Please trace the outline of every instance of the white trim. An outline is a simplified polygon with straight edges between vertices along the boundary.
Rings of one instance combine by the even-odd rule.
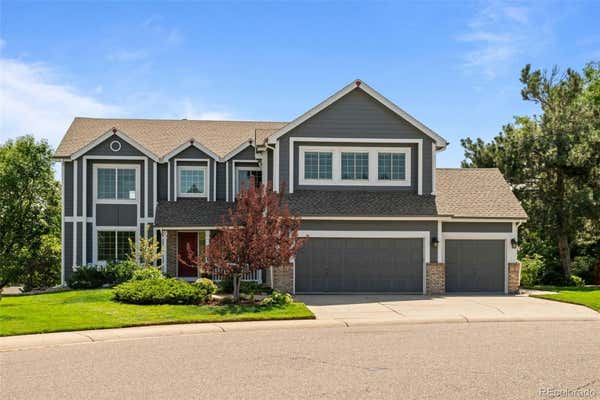
[[[217,173],[217,161],[213,161],[213,188],[212,186],[213,191],[212,195],[213,201],[216,201],[216,191]]]
[[[444,263],[445,261],[445,240],[503,240],[505,244],[504,247],[504,264],[505,269],[504,280],[504,292],[508,294],[508,275],[509,253],[511,246],[511,240],[514,236],[514,232],[506,233],[473,232],[445,232],[443,236],[444,246]]]
[[[359,147],[351,146],[343,147],[321,146],[299,146],[299,185],[358,186],[392,186],[405,187],[411,185],[411,147]],[[344,152],[353,152],[368,153],[369,161],[369,178],[365,180],[348,180],[342,179],[341,162],[341,154]],[[305,152],[328,152],[332,153],[332,179],[306,179],[304,175],[305,169]],[[378,180],[378,159],[379,153],[390,153],[400,153],[405,154],[405,180]],[[290,182],[293,181],[293,154],[290,158]],[[293,193],[293,185],[290,183],[290,193]],[[294,142],[290,139],[292,146]]]
[[[268,184],[268,151],[266,148],[263,154],[261,162],[262,170],[262,174],[263,178],[262,178],[265,189],[266,188]]]
[[[228,160],[225,164],[226,172],[226,202],[229,202],[229,162]]]
[[[87,231],[87,181],[87,159],[83,157],[82,176],[82,265],[87,265],[87,245],[86,241]]]
[[[398,216],[399,217],[391,216],[377,216],[373,217],[365,216],[299,216],[303,220],[337,220],[360,221],[439,221],[451,221],[450,217],[421,216],[408,216],[404,217]]]
[[[442,137],[420,122],[365,83],[359,80],[355,80],[337,92],[275,132],[268,137],[268,143],[273,144],[280,138],[287,133],[340,99],[354,90],[354,89],[359,88],[398,115],[426,135],[432,138],[439,147],[445,147],[449,144]]]
[[[153,219],[156,215],[157,201],[157,185],[158,181],[157,176],[157,163],[153,161],[153,214],[152,212]]]
[[[114,140],[110,142],[109,146],[110,150],[114,152],[118,152],[120,151],[122,147],[121,142],[117,141],[118,140]],[[118,146],[115,148],[112,146],[116,144]]]
[[[78,216],[77,206],[78,194],[77,178],[78,172],[78,161],[74,159],[73,166],[73,189],[74,187],[73,195],[73,216],[77,218]],[[77,224],[76,220],[73,224],[73,253],[72,268],[77,266]]]
[[[381,238],[404,239],[419,238],[423,240],[423,254],[422,277],[422,290],[423,294],[426,294],[426,267],[430,260],[430,231],[338,231],[316,230],[299,230],[299,236],[304,236],[320,238],[355,238],[376,239]]]
[[[253,146],[253,143],[251,139],[248,139],[248,140],[241,144],[236,148],[223,157],[221,159],[222,162],[225,162],[229,160],[236,155],[250,146]]]
[[[441,220],[437,220],[437,238],[438,242],[437,247],[437,262],[442,264],[443,260],[444,249],[443,242],[443,224]]]
[[[186,227],[157,227],[157,229],[160,229],[166,231],[190,231],[209,230],[213,230],[222,229],[222,227],[216,226],[188,226]]]
[[[254,163],[257,167],[259,162],[259,161],[255,159],[246,159],[244,160],[233,160],[232,163],[232,169],[230,183],[229,182],[227,183],[231,185],[231,192],[232,196],[231,201],[235,201],[235,196],[237,193],[237,176],[236,169],[239,168],[236,164],[250,163]],[[253,165],[249,167],[254,167],[254,165]]]
[[[144,209],[142,214],[144,218],[148,217],[148,209],[149,205],[148,198],[148,186],[149,178],[148,180],[149,172],[149,165],[146,158],[145,158],[144,163],[144,199],[143,201]]]
[[[161,244],[163,273],[167,274],[167,255],[168,235],[168,231],[161,229],[161,239],[162,243]]]
[[[141,177],[140,164],[120,164],[98,163],[93,163],[93,193],[94,209],[96,204],[134,204],[141,205]],[[136,173],[135,182],[136,185],[135,190],[135,199],[99,199],[97,192],[97,173],[99,168],[106,169],[135,169]],[[139,210],[135,213],[137,214],[136,219],[139,219]],[[115,178],[115,185],[118,186],[118,182]],[[115,187],[115,196],[118,192],[116,187]]]
[[[219,156],[215,153],[206,147],[199,143],[193,139],[189,139],[184,142],[171,151],[161,158],[161,162],[165,162],[169,160],[184,150],[191,146],[195,147],[203,152],[215,160],[220,160]]]
[[[238,193],[239,181],[238,183],[239,176],[238,171],[261,171],[262,173],[262,169],[258,166],[236,166],[234,170],[234,191],[233,193],[235,199],[235,195],[236,197]]]
[[[208,198],[209,196],[208,188],[210,187],[210,180],[207,166],[195,166],[183,165],[177,166],[178,159],[175,159],[176,173],[176,178],[175,183],[177,188],[175,200],[180,197],[183,198]],[[203,193],[184,193],[180,192],[180,171],[195,171],[199,170],[203,171],[204,177],[204,182]]]
[[[280,152],[279,149],[279,144],[278,142],[275,146],[274,154],[273,173],[273,191],[278,192],[280,187],[279,165]]]
[[[123,232],[134,232],[135,236],[136,247],[139,243],[140,234],[139,229],[139,223],[137,227],[131,226],[98,226],[94,229],[93,246],[93,264],[105,263],[108,260],[98,260],[97,234],[97,233],[102,231]],[[115,235],[115,254],[116,256],[117,243],[118,241]]]
[[[60,161],[61,167],[61,197],[62,201],[61,208],[61,286],[65,286],[65,250],[65,196],[65,161]]]
[[[101,135],[71,155],[70,158],[71,160],[75,160],[113,135],[115,135],[126,142],[134,147],[142,153],[155,161],[158,161],[158,157],[139,143],[130,137],[123,131],[110,129],[110,130]],[[105,156],[104,157],[113,158],[116,156]],[[90,156],[93,157],[101,157],[99,156]],[[134,158],[132,157],[125,157],[128,158]]]
[[[434,195],[436,194],[436,187],[435,189],[436,183],[436,164],[437,152],[436,147],[434,143],[432,143],[432,183],[431,194]]]

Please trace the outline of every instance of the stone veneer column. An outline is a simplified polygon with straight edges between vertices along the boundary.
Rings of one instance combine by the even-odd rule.
[[[445,263],[428,263],[426,266],[426,291],[428,295],[443,294],[445,293]]]
[[[293,264],[289,264],[287,265],[273,268],[273,289],[277,290],[281,292],[293,294],[294,290],[294,279]]]
[[[177,231],[168,231],[167,238],[167,247],[166,251],[167,253],[167,274],[173,277],[177,276]]]
[[[513,294],[519,293],[521,273],[521,262],[516,262],[514,263],[508,263],[508,293]]]

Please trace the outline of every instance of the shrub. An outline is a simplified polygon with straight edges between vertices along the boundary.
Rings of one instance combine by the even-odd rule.
[[[571,270],[572,274],[582,278],[585,281],[591,284],[595,283],[594,282],[594,268],[596,264],[600,262],[595,257],[583,255],[584,256],[576,256],[573,260],[571,266]]]
[[[165,278],[160,269],[153,267],[149,267],[145,268],[142,268],[134,271],[131,280],[136,281],[152,280],[161,279]]]
[[[46,288],[54,286],[59,284],[61,277],[61,243],[60,238],[52,235],[42,235],[40,239],[41,243],[40,247],[34,251],[28,251],[26,255],[28,260],[24,262],[24,270],[21,280],[24,286],[23,290],[27,292],[34,289]]]
[[[584,287],[585,285],[585,281],[580,277],[575,275],[571,275],[571,283],[573,286],[580,287]]]
[[[282,306],[293,303],[293,299],[291,295],[287,293],[282,293],[278,291],[274,290],[270,295],[266,297],[261,301],[261,305],[269,306],[270,305]]]
[[[125,260],[127,261],[112,263],[108,264],[105,268],[105,272],[107,283],[112,284],[119,284],[131,280],[135,272],[140,269],[138,264],[130,260]]]
[[[261,284],[257,282],[253,281],[242,281],[240,284],[240,293],[252,295],[264,292],[269,290]],[[233,293],[233,281],[231,277],[227,276],[222,279],[218,284],[218,289],[219,293]]]
[[[207,278],[199,278],[201,279],[196,280],[193,285],[202,291],[203,291],[208,294],[206,295],[211,295],[217,292],[217,285],[211,280]]]
[[[68,286],[74,289],[87,289],[98,288],[107,283],[106,272],[104,267],[101,266],[86,265],[77,267],[67,281]]]
[[[543,267],[543,261],[542,257],[538,255],[534,255],[533,257],[527,257],[521,260],[521,285],[525,287],[531,287],[537,285],[539,282],[540,276],[540,272]]]
[[[194,285],[188,283],[175,278],[133,280],[119,285],[114,288],[114,294],[115,300],[126,303],[139,304],[199,304],[207,301],[209,297],[206,293]]]

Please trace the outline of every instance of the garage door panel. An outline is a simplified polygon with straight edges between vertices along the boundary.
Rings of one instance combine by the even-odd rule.
[[[422,292],[423,243],[423,239],[383,239],[311,238],[296,257],[296,292]]]
[[[446,279],[446,290],[450,292],[481,291],[489,291],[498,292],[504,290],[505,261],[505,240],[446,240],[445,247]]]

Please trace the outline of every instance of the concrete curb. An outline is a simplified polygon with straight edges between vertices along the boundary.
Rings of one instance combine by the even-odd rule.
[[[560,316],[539,318],[534,316],[519,318],[485,317],[469,319],[462,317],[455,317],[403,318],[391,319],[335,319],[231,322],[217,323],[203,323],[160,325],[66,332],[0,337],[0,352],[4,352],[78,344],[117,341],[147,338],[217,333],[221,334],[230,332],[284,329],[322,328],[349,328],[365,326],[407,325],[412,324],[501,322],[578,321],[600,321],[600,316],[596,318],[577,317],[577,318]]]

